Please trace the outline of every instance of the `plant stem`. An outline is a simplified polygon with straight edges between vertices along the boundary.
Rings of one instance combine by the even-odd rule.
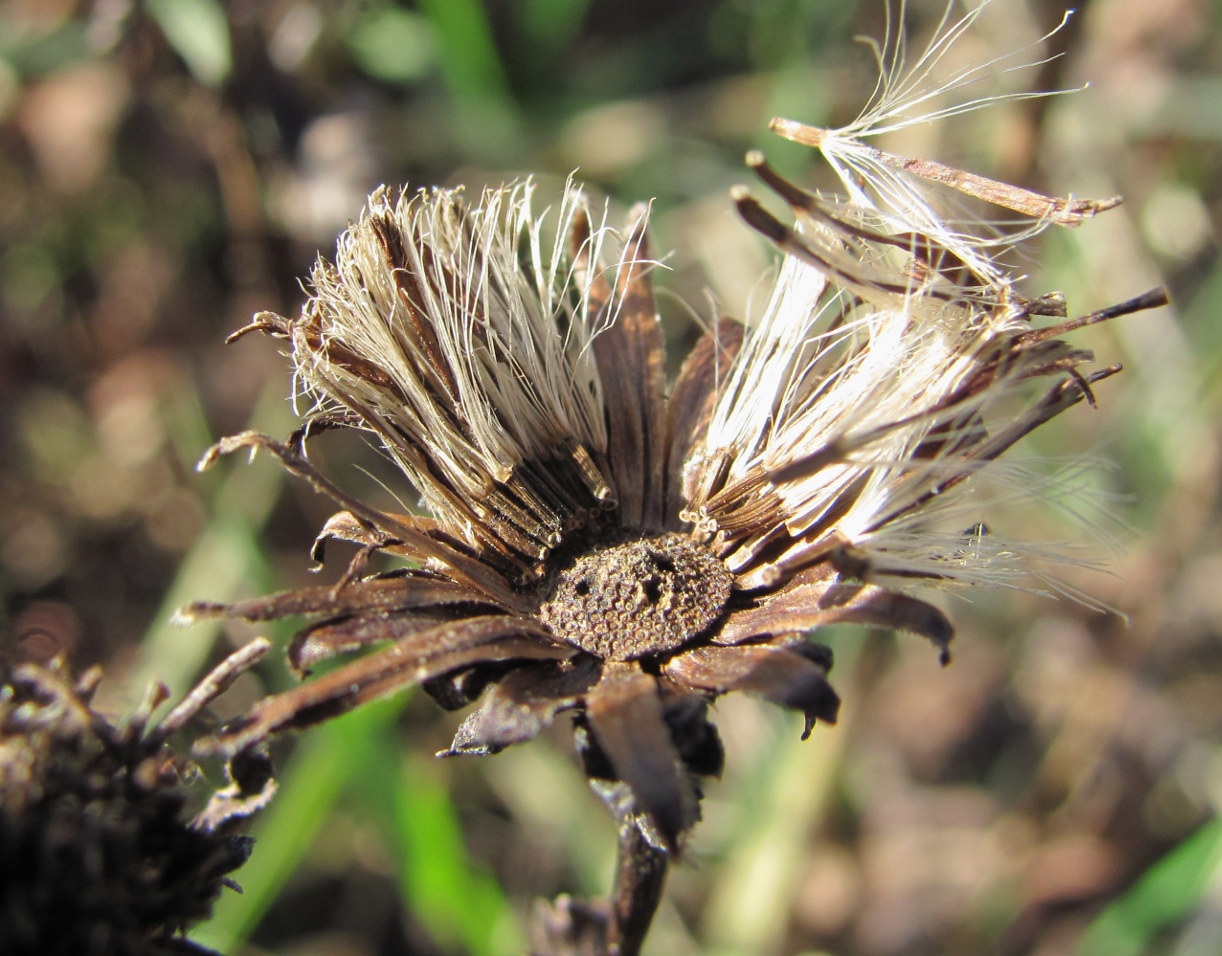
[[[627,820],[619,827],[619,842],[616,877],[611,899],[611,912],[607,932],[607,950],[610,956],[637,956],[647,933],[661,898],[669,861],[667,852],[650,844],[633,821]]]

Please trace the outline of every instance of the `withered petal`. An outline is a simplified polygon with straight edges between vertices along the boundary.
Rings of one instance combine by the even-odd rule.
[[[741,645],[732,647],[702,646],[678,654],[663,666],[663,673],[676,682],[696,689],[718,693],[741,691],[759,695],[776,704],[803,712],[806,720],[802,739],[808,738],[816,720],[834,723],[837,718],[840,699],[827,680],[831,654],[819,645],[789,639],[786,647],[777,644]]]
[[[367,506],[344,491],[315,469],[310,462],[283,442],[253,430],[225,437],[207,450],[197,467],[201,470],[211,466],[219,457],[244,449],[265,450],[277,457],[286,470],[302,478],[371,527],[389,536],[404,547],[447,569],[447,574],[479,591],[499,605],[511,609],[525,611],[529,607],[503,576],[488,564],[432,535],[411,517],[384,512]]]
[[[859,623],[903,630],[925,637],[939,649],[943,664],[949,661],[949,645],[955,632],[944,612],[925,601],[875,585],[841,581],[823,568],[814,568],[798,575],[782,590],[763,598],[758,606],[735,611],[712,640],[716,645],[736,645],[768,636],[808,630],[836,623]]]
[[[590,776],[589,783],[591,790],[602,802],[622,832],[626,826],[637,831],[648,846],[669,854],[677,854],[678,850],[671,839],[663,834],[651,816],[641,809],[640,803],[632,789],[624,782],[603,777]],[[586,743],[577,746],[591,746],[587,735]],[[600,955],[606,950],[599,950]]]
[[[525,664],[503,677],[489,689],[480,708],[465,719],[458,729],[449,750],[441,752],[437,756],[452,756],[462,754],[494,754],[513,744],[525,742],[534,738],[550,723],[558,712],[576,705],[580,697],[600,676],[599,660],[590,655],[579,655],[569,661]]]
[[[708,718],[709,701],[705,694],[691,694],[687,688],[674,687],[671,692],[678,691],[679,697],[671,696],[664,704],[664,717],[671,734],[671,738],[684,765],[691,773],[703,776],[720,777],[724,766],[724,750],[717,728]]]
[[[362,579],[338,586],[323,586],[283,592],[232,603],[195,602],[182,609],[178,614],[190,620],[221,616],[241,618],[250,621],[267,621],[285,617],[320,614],[338,615],[371,611],[394,611],[464,603],[495,605],[480,591],[428,572],[406,571]]]
[[[244,715],[216,735],[197,744],[198,752],[232,756],[284,730],[304,728],[347,712],[357,706],[450,671],[486,661],[563,659],[573,652],[551,642],[545,630],[529,619],[506,615],[489,615],[446,623],[412,635],[391,646],[358,659],[304,685],[259,701]]]
[[[603,271],[595,267],[590,255],[589,241],[592,235],[592,229],[587,207],[584,202],[575,212],[572,219],[568,239],[569,250],[573,258],[574,281],[580,291],[588,301],[592,318],[606,306],[612,296],[612,289]]]
[[[478,663],[472,666],[448,672],[422,682],[421,688],[440,706],[449,712],[468,708],[480,698],[487,687],[502,678],[513,669],[524,664],[520,661],[493,661]]]
[[[193,827],[210,832],[220,830],[263,809],[275,794],[277,787],[270,758],[264,749],[254,748],[236,755],[226,764],[225,773],[230,785],[216,792],[192,822]]]
[[[176,705],[149,731],[148,739],[165,740],[182,729],[186,724],[200,713],[270,651],[272,643],[264,637],[257,637],[230,654],[216,666]]]
[[[668,399],[666,432],[667,462],[664,515],[678,515],[683,506],[683,470],[690,450],[702,440],[710,419],[714,401],[731,364],[743,341],[744,325],[740,322],[723,318],[713,330],[701,337],[683,362]]]
[[[374,548],[415,560],[427,560],[428,555],[418,554],[400,544],[392,537],[383,531],[378,530],[349,511],[340,511],[330,517],[318,533],[311,551],[311,558],[320,565],[324,562],[326,545],[331,539],[354,543],[366,548]],[[397,515],[399,521],[412,527],[431,537],[436,537],[441,534],[440,523],[435,519],[414,515]]]
[[[602,680],[586,694],[586,714],[594,740],[620,780],[630,788],[641,810],[651,818],[668,850],[676,851],[678,836],[697,821],[699,815],[698,796],[675,748],[665,718],[656,678],[643,672],[633,663],[610,662],[605,665]]]
[[[301,454],[307,455],[307,447],[311,439],[323,432],[331,429],[348,428],[359,430],[367,429],[361,418],[350,410],[341,408],[313,413],[307,416],[302,423],[288,438],[288,444]]]
[[[622,526],[631,527],[661,528],[664,455],[661,450],[662,417],[665,389],[665,345],[648,274],[653,264],[649,261],[645,234],[646,210],[638,208],[626,247],[625,264],[617,277],[615,298],[601,308],[619,307],[613,323],[606,314],[592,317],[592,326],[604,327],[593,340],[593,350],[602,381],[608,429],[608,456],[619,503]]]
[[[455,620],[461,616],[454,613],[418,611],[402,614],[376,610],[371,612],[319,622],[298,632],[291,641],[287,653],[289,664],[299,679],[304,679],[316,664],[340,654],[358,650],[368,645],[388,641],[400,641],[412,635]]]

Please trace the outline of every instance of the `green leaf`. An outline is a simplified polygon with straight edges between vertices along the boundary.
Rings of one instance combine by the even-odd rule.
[[[157,22],[168,42],[181,57],[198,80],[210,86],[218,86],[226,79],[232,67],[231,46],[226,15],[221,5],[213,0],[148,0],[147,7],[150,14]]]
[[[421,0],[420,6],[430,22],[443,54],[443,65],[447,80],[457,98],[479,98],[508,99],[508,83],[484,8],[477,0]]]
[[[183,559],[151,627],[141,645],[136,665],[128,684],[138,693],[154,679],[166,683],[176,698],[186,691],[201,673],[222,626],[219,620],[206,620],[185,629],[172,621],[174,612],[192,600],[227,601],[240,595],[244,587],[274,586],[273,574],[257,536],[269,519],[283,484],[285,472],[276,462],[265,461],[248,468],[244,462],[217,468],[199,480],[214,487],[208,502],[209,522]],[[185,465],[198,459],[211,440],[199,406],[186,399],[171,406],[169,431]],[[283,384],[277,379],[265,388],[251,419],[273,433],[289,430],[292,422],[283,399]]]
[[[522,0],[517,18],[517,24],[522,33],[538,48],[553,56],[578,35],[590,4],[590,0]]]
[[[85,23],[74,20],[66,20],[54,25],[50,30],[40,30],[36,23],[10,15],[2,15],[0,19],[0,83],[14,83],[18,77],[25,79],[49,74],[88,59],[91,54],[88,29]]]
[[[1207,892],[1222,879],[1222,821],[1214,820],[1203,826],[1149,868],[1132,888],[1103,911],[1086,931],[1076,951],[1076,956],[1134,956],[1154,952],[1149,948],[1156,935],[1185,919],[1199,906]]]
[[[402,755],[404,744],[393,728],[409,694],[404,695],[367,705],[306,733],[282,777],[280,790],[253,830],[256,841],[250,860],[234,875],[244,892],[223,894],[211,919],[191,933],[193,940],[221,952],[233,952],[248,940],[304,861],[343,794],[349,793],[371,807],[373,823],[398,862],[398,878],[405,905],[439,943],[478,956],[505,956],[523,951],[523,940],[510,905],[492,876],[476,867],[468,857],[458,817],[440,774],[430,759],[417,754]]]
[[[412,751],[402,759],[385,759],[402,747],[393,734],[384,732],[381,738],[364,739],[373,756],[363,776],[362,796],[371,801],[385,839],[393,847],[399,863],[398,878],[405,905],[426,927],[435,940],[447,948],[459,946],[474,956],[506,956],[523,951],[523,942],[510,905],[492,875],[476,866],[468,856],[458,815],[435,760]]]
[[[500,165],[522,148],[523,124],[518,105],[514,99],[484,6],[476,0],[420,0],[420,9],[428,19],[439,50],[441,70],[454,105],[454,131],[466,151],[476,157],[493,157]]]

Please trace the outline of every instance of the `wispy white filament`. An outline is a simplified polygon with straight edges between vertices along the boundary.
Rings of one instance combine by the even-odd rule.
[[[868,137],[1039,93],[985,95],[943,106],[946,97],[1000,73],[1034,64],[1013,53],[939,78],[936,67],[980,14],[987,0],[957,21],[946,11],[930,45],[914,60],[890,21],[883,45],[874,44],[881,76],[866,109],[843,129],[817,131],[820,150],[842,180],[852,202],[836,206],[834,218],[797,212],[799,241],[818,251],[828,269],[788,256],[762,313],[749,322],[746,339],[715,408],[700,456],[729,456],[729,475],[782,474],[807,461],[820,463],[769,486],[792,543],[776,565],[798,566],[834,533],[869,561],[869,575],[1010,586],[1025,575],[1024,558],[1047,556],[1038,549],[962,532],[980,520],[982,502],[971,494],[975,473],[998,467],[963,451],[972,430],[1004,428],[1022,408],[1013,401],[1028,368],[1019,355],[998,369],[985,388],[972,384],[1010,339],[1029,326],[1011,290],[1012,277],[993,255],[1002,245],[988,223],[949,225],[927,198],[931,183],[877,159]],[[942,250],[967,267],[928,269],[921,264]],[[727,557],[732,566],[753,562],[761,546],[748,543]],[[908,238],[898,244],[862,238],[867,232]],[[1048,223],[1035,219],[1021,235],[1031,235]],[[947,288],[948,275],[961,276],[959,287]]]
[[[895,230],[911,229],[935,239],[996,280],[1003,276],[989,258],[990,250],[1006,247],[1043,229],[1048,222],[1036,222],[1016,235],[999,236],[993,229],[966,230],[963,223],[950,224],[929,199],[931,185],[919,176],[883,163],[867,140],[910,127],[923,125],[999,104],[1055,95],[1068,91],[1019,91],[955,99],[957,94],[1010,72],[1038,67],[1053,58],[1033,53],[1064,27],[1074,11],[1067,11],[1058,25],[1030,46],[941,76],[938,67],[951,48],[969,29],[992,0],[984,0],[956,21],[952,16],[953,3],[948,5],[929,45],[910,63],[907,40],[902,28],[907,2],[901,2],[898,17],[893,20],[889,3],[886,34],[882,44],[869,40],[879,67],[879,78],[872,96],[857,118],[842,128],[824,131],[819,150],[836,173],[853,202],[864,209],[873,209],[892,221]]]

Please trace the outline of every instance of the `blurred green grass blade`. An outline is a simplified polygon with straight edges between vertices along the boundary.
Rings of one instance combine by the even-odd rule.
[[[578,35],[591,0],[521,0],[517,21],[520,30],[534,46],[549,56],[554,56]]]
[[[169,42],[199,81],[211,86],[218,86],[227,78],[232,68],[232,55],[226,11],[214,0],[147,0],[147,8]]]
[[[417,12],[392,6],[383,6],[366,9],[354,22],[346,40],[355,60],[366,73],[379,80],[394,83],[406,83],[420,80],[436,67],[437,59],[433,33],[424,17]]]
[[[200,482],[215,481],[208,505],[210,521],[186,555],[142,643],[129,685],[137,696],[152,679],[167,683],[175,699],[185,692],[203,668],[222,625],[213,619],[185,628],[171,622],[175,611],[192,600],[226,601],[234,598],[245,585],[272,584],[271,572],[257,535],[269,518],[283,484],[285,471],[272,461],[264,461],[253,467],[222,465],[214,469],[222,475],[201,477]],[[252,422],[269,423],[273,433],[288,430],[290,420],[283,397],[284,387],[278,379],[266,387],[252,416]],[[184,412],[171,431],[178,439],[184,431],[199,443],[192,453],[200,456],[208,439],[199,442],[200,432],[189,420],[190,412]]]
[[[173,699],[180,697],[203,669],[223,625],[220,620],[208,620],[185,628],[172,621],[174,611],[195,599],[223,600],[235,594],[245,582],[267,578],[269,571],[257,535],[257,528],[238,518],[217,518],[201,533],[184,559],[151,628],[140,647],[138,661],[129,684],[132,694],[138,694],[154,679],[170,687]]]
[[[856,712],[851,703],[862,697],[860,685],[849,688],[836,726],[819,723],[809,740],[801,740],[796,715],[786,714],[789,730],[772,751],[757,754],[758,768],[751,776],[755,792],[746,796],[736,838],[725,851],[725,863],[711,887],[702,933],[709,952],[724,956],[761,956],[782,951],[792,897],[811,840],[831,804]],[[856,673],[863,643],[871,638],[859,628],[849,626],[818,634],[818,639],[834,646],[837,673]]]
[[[39,30],[34,23],[25,21],[6,12],[0,15],[0,59],[6,67],[0,75],[13,71],[21,78],[27,79],[51,73],[88,58],[92,53],[87,25],[79,20],[64,20],[48,31]]]
[[[517,151],[521,140],[521,119],[498,52],[484,6],[477,0],[420,0],[420,8],[431,24],[445,80],[454,101],[455,113],[454,130],[464,149],[474,156],[496,156],[500,162]]]
[[[439,943],[446,947],[460,946],[474,956],[502,956],[523,951],[523,943],[510,904],[491,875],[477,869],[468,856],[458,815],[440,773],[430,757],[410,751],[403,760],[394,757],[403,747],[393,734],[385,733],[381,737],[365,739],[370,752],[362,793],[373,801],[388,840],[394,847],[399,863],[398,878],[405,905]]]
[[[302,739],[281,779],[280,791],[252,829],[256,842],[250,859],[234,875],[244,892],[225,892],[216,904],[212,917],[191,933],[193,940],[222,953],[233,954],[245,943],[301,864],[332,811],[340,794],[353,780],[361,779],[369,761],[367,741],[384,739],[385,728],[392,725],[404,705],[405,696],[365,706],[310,731]]]
[[[486,98],[509,99],[509,86],[494,41],[484,7],[476,0],[420,0],[420,7],[431,23],[442,54],[442,62],[447,80],[456,96],[464,98]]]
[[[507,942],[500,931],[512,916],[508,902],[491,876],[474,869],[468,857],[458,816],[447,792],[435,774],[416,772],[423,757],[415,753],[404,765],[395,790],[395,822],[406,848],[401,857],[400,881],[414,912],[443,940],[442,927],[461,940],[469,951],[480,956],[522,951],[520,939],[509,946],[497,945]]]
[[[541,847],[553,846],[566,855],[577,878],[575,890],[585,896],[605,895],[613,868],[616,846],[616,828],[611,816],[590,788],[571,756],[555,746],[544,745],[511,747],[486,764],[486,778],[519,826],[534,834]]]
[[[1222,880],[1222,821],[1214,820],[1202,827],[1150,867],[1132,888],[1103,911],[1086,931],[1076,951],[1076,956],[1132,956],[1153,952],[1149,946],[1155,935],[1181,921],[1197,908],[1208,891]]]
[[[780,952],[786,931],[792,886],[796,884],[811,836],[828,808],[847,736],[844,725],[833,728],[821,724],[811,740],[801,741],[797,730],[792,731],[772,756],[755,825],[743,825],[743,836],[733,844],[713,885],[705,915],[704,937],[712,952],[723,954],[759,954]]]

